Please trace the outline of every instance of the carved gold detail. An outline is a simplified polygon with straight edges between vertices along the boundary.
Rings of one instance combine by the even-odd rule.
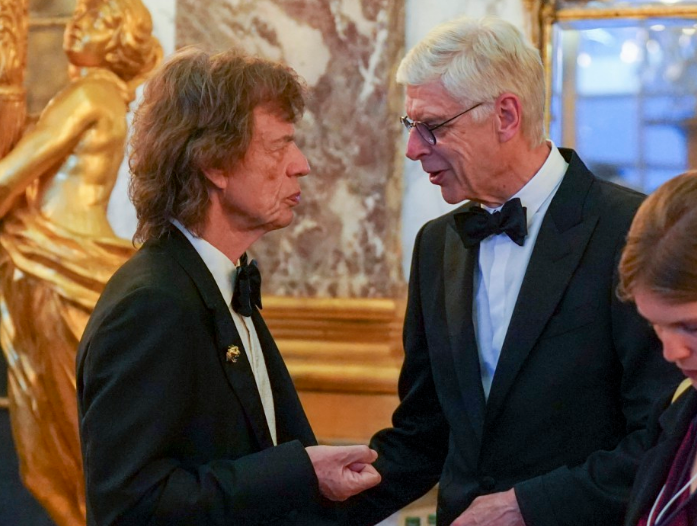
[[[12,147],[20,137],[24,124],[26,113],[25,91],[23,85],[26,62],[28,24],[28,7],[27,0],[0,0],[0,157],[4,156]]]
[[[544,0],[523,0],[523,4],[526,19],[524,23],[528,36],[533,44],[540,48],[542,44],[540,17]]]
[[[59,526],[85,525],[85,500],[76,406],[75,354],[80,337],[105,283],[134,250],[130,242],[116,237],[107,219],[107,205],[122,161],[127,130],[126,115],[135,89],[161,58],[162,50],[153,35],[150,15],[140,0],[77,0],[76,10],[65,31],[64,48],[70,63],[71,82],[53,98],[32,130],[26,133],[0,163],[0,342],[8,363],[8,395],[11,420],[23,482]],[[0,127],[5,125],[6,114],[0,112]]]
[[[24,73],[26,66],[26,45],[28,26],[28,5],[26,0],[0,0],[0,84],[21,85],[24,79]]]
[[[556,10],[555,17],[557,21],[623,18],[637,19],[658,18],[666,17],[677,18],[692,18],[697,16],[697,8],[694,4],[690,5],[667,5],[652,5],[640,7],[594,8],[569,8]]]
[[[376,393],[395,394],[398,376],[403,357],[401,337],[403,302],[389,299],[341,299],[265,297],[263,314],[299,390],[323,391],[357,393]]]

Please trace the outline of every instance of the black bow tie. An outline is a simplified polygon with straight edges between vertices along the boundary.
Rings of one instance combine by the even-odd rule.
[[[253,260],[248,264],[247,254],[245,252],[240,259],[240,264],[237,270],[235,285],[233,293],[232,304],[234,311],[244,316],[251,316],[253,304],[260,309],[262,308],[260,288],[261,288],[261,276],[255,260]]]
[[[463,212],[455,215],[455,220],[460,232],[464,245],[469,248],[475,246],[490,235],[507,234],[512,241],[522,247],[527,233],[526,208],[522,207],[519,197],[506,202],[500,212],[489,213],[482,208],[474,206]]]

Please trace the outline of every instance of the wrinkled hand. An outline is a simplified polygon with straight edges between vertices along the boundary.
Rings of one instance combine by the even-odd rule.
[[[342,501],[378,484],[382,478],[371,464],[377,459],[377,453],[366,446],[311,446],[306,448],[319,482],[320,493],[325,497],[334,501]]]
[[[516,497],[513,489],[507,491],[478,497],[472,503],[450,526],[525,526],[525,523],[520,512]]]

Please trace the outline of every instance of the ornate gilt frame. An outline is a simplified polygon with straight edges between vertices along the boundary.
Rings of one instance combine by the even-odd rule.
[[[545,69],[547,95],[545,118],[545,126],[548,131],[551,118],[552,76],[553,27],[557,22],[587,20],[612,19],[621,18],[641,20],[652,18],[697,18],[697,4],[685,5],[666,4],[660,5],[648,5],[639,7],[623,6],[604,8],[558,8],[555,0],[523,0],[532,18],[537,19],[539,31],[533,31],[533,40],[538,43]],[[539,39],[534,39],[535,35],[539,35]]]

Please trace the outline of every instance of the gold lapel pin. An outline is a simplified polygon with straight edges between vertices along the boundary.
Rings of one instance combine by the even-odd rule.
[[[236,363],[240,355],[240,351],[238,347],[235,345],[231,345],[227,348],[226,355],[226,361],[232,363]]]

